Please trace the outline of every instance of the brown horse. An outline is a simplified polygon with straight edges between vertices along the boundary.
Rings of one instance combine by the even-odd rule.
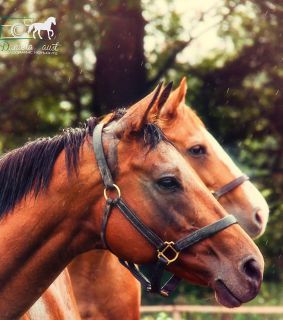
[[[28,311],[20,320],[57,320],[68,319],[77,320],[81,319],[77,306],[77,304],[74,296],[70,279],[67,269],[64,270],[49,287],[45,292],[34,304]]]
[[[185,155],[190,164],[195,170],[201,179],[210,190],[215,192],[217,198],[226,211],[236,216],[240,224],[243,228],[252,238],[256,238],[263,234],[265,230],[269,213],[269,209],[265,200],[261,194],[249,180],[241,180],[229,189],[225,190],[227,186],[241,176],[245,177],[241,171],[211,134],[209,133],[200,119],[192,110],[185,105],[185,98],[187,89],[185,77],[180,85],[170,96],[161,110],[159,115],[158,124],[162,129],[168,138],[177,145],[179,150]],[[154,109],[152,117],[154,118]]]
[[[106,185],[105,196],[109,197],[105,176],[109,178],[109,170],[101,167],[101,152],[94,152],[89,136],[96,132],[96,123],[91,119],[84,129],[70,130],[52,139],[38,140],[1,158],[0,169],[1,200],[0,207],[2,215],[0,230],[1,237],[0,250],[5,257],[5,262],[0,265],[0,309],[1,319],[15,319],[21,316],[40,296],[70,262],[76,256],[87,251],[104,247],[101,236],[104,206],[107,218],[112,207],[105,235],[108,245],[115,254],[123,259],[139,264],[158,261],[164,263],[165,241],[173,241],[177,259],[166,268],[178,276],[194,283],[209,286],[213,288],[220,303],[232,307],[254,298],[259,290],[262,279],[263,267],[263,258],[258,249],[246,233],[230,218],[210,193],[183,157],[165,137],[159,127],[154,123],[150,122],[149,111],[157,105],[162,106],[161,98],[156,100],[157,94],[152,94],[134,106],[118,121],[110,121],[103,132],[103,148],[107,158],[104,162],[109,164],[119,192],[114,202],[104,201],[102,178]],[[208,225],[214,230],[214,223],[220,226],[229,221],[228,225],[216,234],[184,250],[183,245],[199,230]],[[136,213],[135,224],[131,218],[126,219],[124,215],[134,211],[124,208],[132,208]],[[120,190],[127,204],[120,198]]]
[[[89,252],[78,257],[68,267],[71,277],[80,312],[83,319],[121,319],[126,312],[128,319],[139,319],[140,291],[139,284],[124,267],[120,265],[116,257],[107,251],[98,250]],[[189,108],[185,104],[185,99],[187,88],[185,78],[180,85],[170,96],[159,113],[158,123],[165,133],[186,157],[190,164],[196,171],[202,180],[210,190],[218,190],[243,175],[241,171],[233,162],[219,144],[206,129],[198,116]],[[249,235],[254,238],[259,236],[264,232],[268,218],[269,211],[266,201],[249,180],[243,180],[241,184],[236,185],[218,199],[225,209],[236,216],[239,222]],[[93,269],[93,261],[101,260],[102,267]],[[158,110],[152,110],[150,115],[153,121]]]
[[[120,264],[116,256],[110,252],[105,250],[94,250],[83,254],[74,259],[72,263],[68,266],[73,286],[74,292],[78,305],[82,319],[95,319],[99,320],[118,319],[124,319],[126,314],[128,319],[139,319],[140,311],[141,289],[140,284],[125,267]]]

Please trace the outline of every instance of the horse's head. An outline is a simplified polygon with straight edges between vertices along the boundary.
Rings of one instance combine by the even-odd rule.
[[[54,17],[50,17],[47,19],[47,23],[48,21],[52,26],[52,24],[56,25],[56,18]]]
[[[186,155],[186,158],[202,180],[210,190],[216,191],[242,175],[241,171],[235,164],[211,134],[207,130],[199,118],[190,108],[185,105],[185,97],[187,88],[185,79],[183,79],[179,87],[172,93],[167,101],[160,111],[159,120],[158,122],[168,138],[176,144],[182,153]],[[238,184],[236,183],[232,189],[223,192],[223,195],[219,197],[219,201],[228,212],[236,216],[240,224],[250,236],[254,238],[260,236],[265,230],[268,218],[269,211],[268,206],[264,198],[251,182],[244,179]]]
[[[150,122],[149,107],[155,108],[162,105],[167,92],[163,92],[153,105],[153,94],[148,96],[129,109],[121,119],[109,123],[104,130],[102,139],[107,161],[124,200],[142,221],[149,228],[164,241],[176,241],[198,229],[208,225],[228,215],[205,186],[187,161],[167,139],[159,127],[155,123]],[[226,306],[237,306],[255,297],[258,292],[261,283],[264,262],[261,254],[256,246],[247,234],[242,230],[240,226],[235,224],[181,252],[177,260],[167,267],[175,274],[193,283],[210,286],[215,290],[218,300]],[[121,209],[114,205],[109,218],[105,234],[108,245],[117,256],[135,263],[144,263],[156,261],[157,251],[142,234],[137,231],[121,213]],[[101,224],[105,200],[103,199],[92,208],[96,223]],[[158,113],[156,112],[154,121],[158,121]],[[115,189],[112,197],[116,194]]]

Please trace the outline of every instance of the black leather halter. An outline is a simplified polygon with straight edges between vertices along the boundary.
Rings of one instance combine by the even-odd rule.
[[[181,251],[207,238],[238,222],[233,215],[229,215],[209,225],[195,231],[183,238],[175,242],[171,241],[164,241],[141,221],[139,217],[129,208],[121,196],[120,188],[114,182],[104,154],[102,139],[103,124],[98,124],[93,131],[93,145],[96,161],[105,187],[104,192],[104,196],[106,200],[106,204],[102,224],[101,237],[105,247],[111,250],[107,244],[106,237],[106,233],[107,223],[113,207],[116,206],[124,216],[147,240],[157,251],[156,260],[151,274],[149,278],[144,275],[134,263],[120,259],[120,261],[140,282],[148,292],[153,292],[158,293],[164,296],[168,296],[176,287],[180,279],[174,275],[161,287],[161,278],[166,267],[177,259]],[[111,189],[115,189],[118,195],[114,198],[109,198],[107,192]]]
[[[246,181],[250,179],[249,178],[247,175],[243,175],[233,180],[217,190],[212,192],[212,193],[217,200],[226,194],[233,190],[237,187],[239,186]]]

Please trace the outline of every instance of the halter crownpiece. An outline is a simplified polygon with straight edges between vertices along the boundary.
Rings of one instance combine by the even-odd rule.
[[[104,124],[100,123],[94,128],[93,135],[93,145],[96,161],[105,187],[104,191],[104,195],[106,202],[102,223],[101,232],[101,238],[105,248],[111,250],[106,239],[106,230],[108,221],[114,206],[118,208],[127,220],[134,226],[137,231],[143,235],[156,250],[156,261],[153,267],[151,276],[149,278],[144,275],[134,263],[120,259],[121,264],[126,267],[148,292],[158,293],[164,296],[168,296],[176,287],[181,279],[174,275],[161,287],[162,274],[167,266],[177,260],[181,251],[207,238],[238,222],[233,215],[229,215],[209,225],[195,231],[183,238],[177,241],[164,241],[148,227],[141,220],[127,205],[121,196],[120,188],[114,183],[111,172],[108,166],[105,156],[102,141],[102,134]],[[109,197],[107,192],[111,189],[116,191],[116,198]]]

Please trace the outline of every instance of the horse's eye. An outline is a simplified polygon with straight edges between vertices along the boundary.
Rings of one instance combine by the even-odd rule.
[[[181,186],[177,179],[174,177],[163,177],[157,181],[157,184],[161,189],[169,191],[174,191],[180,188]]]
[[[200,157],[206,154],[206,148],[204,146],[200,145],[196,145],[194,146],[189,149],[188,148],[188,152],[191,156],[196,157]]]

